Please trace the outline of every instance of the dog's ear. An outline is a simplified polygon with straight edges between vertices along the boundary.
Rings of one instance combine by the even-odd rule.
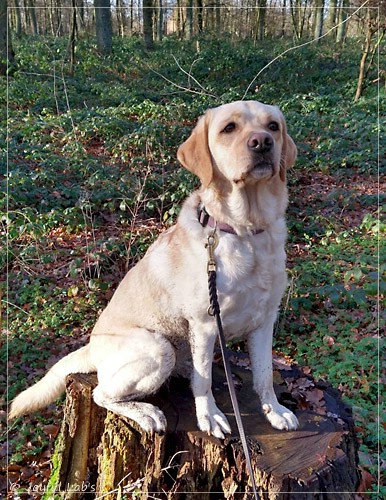
[[[213,164],[208,142],[208,132],[210,117],[210,111],[207,111],[199,120],[191,135],[179,148],[177,152],[177,157],[181,164],[188,170],[199,177],[203,186],[208,187],[213,178]]]
[[[280,178],[284,183],[286,180],[286,170],[292,166],[293,166],[296,160],[297,154],[297,149],[295,144],[293,140],[287,133],[286,125],[283,119],[283,127],[282,131],[283,137],[283,143],[280,164],[280,170],[279,172]]]

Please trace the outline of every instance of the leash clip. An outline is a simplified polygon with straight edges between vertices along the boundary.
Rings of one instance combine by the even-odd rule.
[[[207,272],[209,274],[216,271],[216,261],[214,255],[214,251],[218,244],[218,238],[215,230],[212,233],[208,235],[207,240],[207,244],[206,242],[205,246],[207,249],[208,253]]]

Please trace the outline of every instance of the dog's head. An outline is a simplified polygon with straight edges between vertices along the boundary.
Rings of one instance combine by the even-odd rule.
[[[256,101],[238,101],[208,110],[199,120],[190,137],[180,146],[177,156],[182,165],[199,177],[204,187],[208,187],[213,181],[220,177],[237,184],[246,184],[255,183],[261,180],[276,177],[285,182],[287,168],[294,164],[297,150],[293,141],[287,133],[285,120],[281,112],[276,106],[266,105]]]

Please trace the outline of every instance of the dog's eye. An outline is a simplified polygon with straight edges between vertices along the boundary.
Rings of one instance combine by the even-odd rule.
[[[236,128],[236,124],[234,122],[230,122],[232,123],[227,124],[225,128],[224,128],[222,132],[227,133],[227,134],[233,132]]]
[[[268,128],[272,131],[278,131],[279,129],[279,124],[275,121],[273,121],[268,124]]]

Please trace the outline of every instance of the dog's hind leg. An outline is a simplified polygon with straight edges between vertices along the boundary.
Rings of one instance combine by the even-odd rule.
[[[153,405],[137,400],[156,392],[171,374],[175,364],[175,354],[173,346],[162,335],[142,329],[136,329],[129,332],[126,338],[116,344],[114,351],[105,356],[102,363],[98,365],[98,384],[93,393],[94,400],[98,405],[135,421],[147,432],[163,433],[166,428],[166,420],[163,412]]]

